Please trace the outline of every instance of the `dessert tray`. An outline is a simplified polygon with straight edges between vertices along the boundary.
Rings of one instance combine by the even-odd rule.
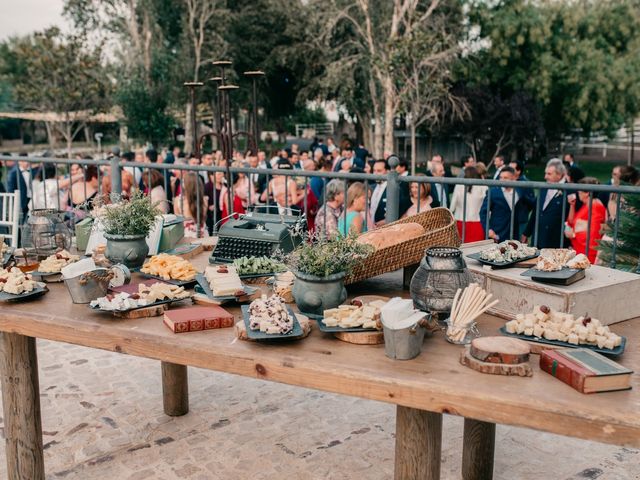
[[[249,339],[256,340],[289,340],[302,338],[304,334],[303,330],[294,313],[291,308],[287,307],[288,312],[293,320],[293,325],[291,330],[287,333],[268,333],[258,330],[251,330],[250,311],[250,305],[242,305],[241,308],[247,335]]]

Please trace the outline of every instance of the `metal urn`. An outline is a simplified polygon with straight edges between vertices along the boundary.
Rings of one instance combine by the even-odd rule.
[[[70,249],[72,242],[72,233],[64,221],[64,212],[54,209],[36,209],[30,212],[29,217],[26,223],[22,228],[22,234],[21,245],[27,251],[36,253],[38,257],[43,258],[53,254],[63,249]]]
[[[463,289],[471,283],[471,275],[466,267],[461,250],[450,247],[431,247],[426,250],[425,256],[421,261],[419,267],[413,275],[410,285],[410,292],[415,308],[430,313],[437,313],[440,320],[446,318],[450,313],[454,297],[458,288]]]

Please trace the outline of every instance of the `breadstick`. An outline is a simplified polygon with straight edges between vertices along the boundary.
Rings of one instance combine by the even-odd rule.
[[[469,290],[464,292],[466,293],[468,292],[467,298],[464,310],[461,310],[458,315],[457,322],[458,324],[462,324],[470,312],[474,307],[482,294],[482,290],[475,283],[469,286]]]
[[[496,300],[487,305],[483,307],[482,307],[475,312],[473,314],[473,319],[477,318],[478,317],[486,311],[496,305],[499,301],[497,298]]]

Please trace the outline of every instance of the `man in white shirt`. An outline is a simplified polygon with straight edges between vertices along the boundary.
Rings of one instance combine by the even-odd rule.
[[[505,163],[505,159],[504,155],[497,155],[494,160],[494,163],[496,170],[493,176],[493,179],[496,180],[500,179],[500,173],[506,164]]]
[[[484,199],[480,212],[480,220],[485,230],[489,224],[488,237],[498,242],[519,237],[519,228],[518,219],[520,215],[520,211],[523,207],[520,202],[520,197],[516,189],[512,187],[491,187]],[[508,166],[503,166],[500,176],[500,181],[516,181],[514,170]]]

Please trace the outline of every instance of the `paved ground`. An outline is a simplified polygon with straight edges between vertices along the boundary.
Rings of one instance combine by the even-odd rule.
[[[394,406],[190,368],[191,414],[173,419],[163,414],[159,362],[57,343],[39,341],[41,395],[47,479],[97,479],[141,480],[146,479],[225,479],[279,480],[284,479],[390,479],[393,475],[394,436]],[[495,479],[640,480],[640,451],[578,440],[516,428],[498,426]],[[462,422],[460,418],[445,416],[442,479],[460,479]],[[6,478],[4,448],[0,445],[0,478]]]

